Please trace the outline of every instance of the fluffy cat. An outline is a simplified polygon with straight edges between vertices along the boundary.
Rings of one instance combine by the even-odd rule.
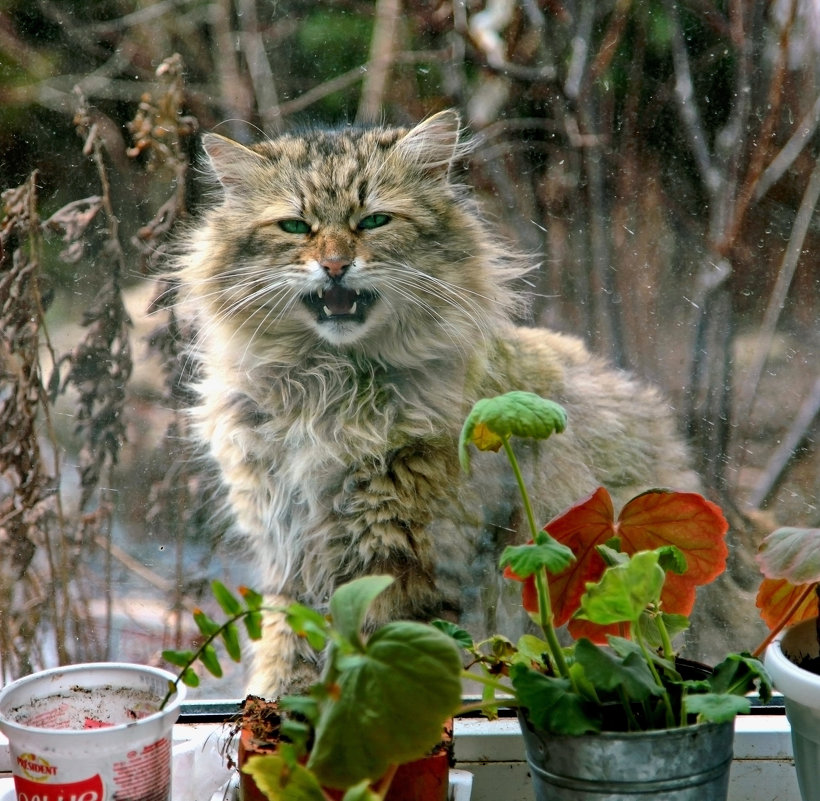
[[[667,408],[653,391],[591,356],[579,340],[542,329],[518,327],[511,320],[522,311],[522,297],[513,287],[527,269],[492,233],[463,188],[452,181],[449,168],[461,151],[458,115],[446,110],[409,129],[383,127],[283,135],[249,148],[210,133],[203,138],[210,165],[225,192],[190,236],[178,273],[180,302],[197,332],[192,353],[201,365],[195,428],[219,466],[237,529],[249,539],[264,587],[274,603],[295,599],[320,606],[338,584],[365,573],[391,573],[397,580],[379,602],[373,619],[456,617],[478,633],[499,630],[521,614],[515,589],[505,598],[496,562],[501,547],[519,538],[520,509],[506,461],[495,454],[475,454],[471,477],[460,473],[455,447],[462,422],[476,399],[514,389],[528,390],[562,403],[569,412],[568,431],[539,445],[516,444],[543,521],[603,483],[620,502],[649,485],[694,490],[698,484]],[[312,657],[277,615],[270,615],[256,655],[249,690],[268,697],[301,685],[313,675]]]

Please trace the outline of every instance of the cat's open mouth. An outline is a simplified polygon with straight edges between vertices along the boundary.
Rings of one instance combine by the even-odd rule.
[[[368,309],[376,299],[376,294],[365,290],[352,290],[337,285],[323,290],[319,290],[304,297],[303,301],[310,310],[316,313],[318,322],[342,319],[340,318],[363,322]]]

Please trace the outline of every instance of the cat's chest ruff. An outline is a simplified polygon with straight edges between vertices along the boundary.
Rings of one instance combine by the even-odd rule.
[[[257,376],[237,395],[236,406],[242,408],[242,420],[264,450],[275,449],[271,464],[300,463],[325,464],[331,462],[348,463],[370,458],[419,436],[432,433],[436,426],[428,414],[425,431],[408,419],[408,411],[413,407],[411,387],[407,383],[403,390],[394,380],[374,370],[362,371],[347,365],[334,364],[330,369],[315,365]]]

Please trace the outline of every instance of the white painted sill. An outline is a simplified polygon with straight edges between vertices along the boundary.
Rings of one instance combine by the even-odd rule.
[[[737,717],[735,729],[734,756],[730,779],[729,801],[801,801],[793,763],[790,729],[782,708],[770,714],[757,714]],[[480,718],[458,718],[455,723],[455,746],[456,768],[473,773],[471,801],[532,801],[533,795],[524,754],[524,747],[516,718],[506,718],[491,722]],[[209,770],[221,770],[222,754],[231,725],[219,722],[182,722],[174,728],[174,801],[209,801],[209,795],[198,798],[196,793],[185,793],[189,777],[203,776],[203,760],[207,760]],[[0,734],[0,801],[13,801],[14,795],[9,774],[11,769],[7,743]],[[236,709],[236,702],[224,702],[223,709]]]
[[[730,777],[729,801],[801,801],[793,762],[790,728],[784,714],[738,716],[735,728],[734,755]],[[474,773],[471,801],[532,801],[533,795],[524,755],[524,748],[517,720],[513,718],[490,722],[477,718],[456,720],[454,740],[457,767]]]

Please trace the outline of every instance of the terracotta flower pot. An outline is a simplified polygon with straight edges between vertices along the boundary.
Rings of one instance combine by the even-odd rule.
[[[441,744],[428,755],[420,759],[399,766],[384,801],[447,801],[449,781],[449,771],[452,764],[452,721],[445,728]],[[241,770],[251,756],[275,754],[278,746],[279,716],[277,704],[250,695],[245,701],[238,750],[238,764],[240,769],[240,801],[267,801],[267,797],[259,790],[252,778]],[[332,798],[341,799],[345,791],[327,790]]]

